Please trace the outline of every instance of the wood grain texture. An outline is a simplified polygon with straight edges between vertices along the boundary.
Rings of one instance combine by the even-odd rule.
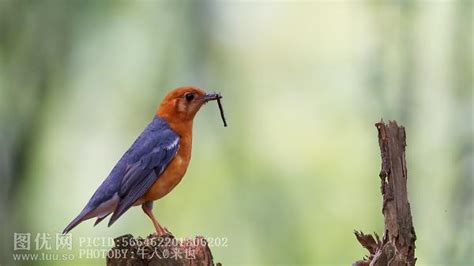
[[[362,260],[354,263],[353,265],[361,266],[370,265],[415,265],[416,261],[415,254],[415,244],[416,236],[412,220],[410,205],[408,200],[407,185],[408,176],[405,156],[406,140],[406,135],[404,127],[399,125],[394,121],[390,121],[386,125],[383,120],[375,124],[378,131],[378,138],[381,155],[381,170],[379,175],[381,183],[381,191],[383,198],[383,211],[385,229],[383,238],[381,241],[376,233],[375,236],[361,232],[355,231],[356,237],[360,244],[369,251],[369,255]]]
[[[108,252],[106,266],[128,266],[163,265],[172,266],[179,265],[188,266],[201,265],[205,266],[210,265],[214,265],[212,254],[206,240],[202,237],[197,237],[193,239],[178,240],[173,235],[169,234],[159,237],[153,233],[145,239],[139,238],[135,238],[131,235],[125,235],[114,239],[116,245]]]

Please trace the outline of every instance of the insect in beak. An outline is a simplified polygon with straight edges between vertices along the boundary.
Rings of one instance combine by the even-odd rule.
[[[224,124],[224,127],[227,127],[226,119],[225,118],[223,108],[221,101],[222,97],[220,93],[213,92],[209,92],[211,93],[207,93],[204,97],[204,100],[206,103],[213,100],[217,100],[218,105],[220,112],[221,117]]]

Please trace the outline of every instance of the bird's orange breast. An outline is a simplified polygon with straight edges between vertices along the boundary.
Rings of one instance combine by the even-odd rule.
[[[176,155],[162,174],[158,177],[156,182],[152,186],[142,197],[139,201],[143,202],[156,200],[161,198],[167,194],[180,182],[186,171],[190,161],[191,155],[191,143],[192,141],[190,135],[189,137],[181,138],[180,142],[180,146]]]

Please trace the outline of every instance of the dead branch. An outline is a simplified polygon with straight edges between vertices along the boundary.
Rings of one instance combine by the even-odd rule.
[[[378,138],[381,154],[382,161],[380,174],[381,186],[381,192],[383,196],[383,206],[382,210],[384,217],[385,231],[382,241],[375,233],[375,239],[371,234],[367,235],[361,232],[355,232],[356,237],[360,244],[369,251],[369,255],[362,260],[354,263],[355,266],[382,265],[415,265],[416,260],[415,255],[415,244],[416,236],[412,221],[410,206],[407,193],[407,170],[405,157],[406,137],[404,126],[398,126],[396,121],[389,121],[388,125],[381,121],[375,124],[378,131]]]
[[[192,266],[199,265],[214,265],[211,251],[208,246],[207,241],[202,237],[197,237],[193,239],[178,240],[173,235],[169,234],[159,237],[153,233],[145,239],[139,238],[135,238],[131,235],[125,235],[114,239],[116,245],[108,252],[107,259],[107,266],[123,266],[146,265],[165,265],[169,266],[180,265]]]

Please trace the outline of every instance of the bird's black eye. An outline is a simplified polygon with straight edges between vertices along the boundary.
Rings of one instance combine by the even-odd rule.
[[[193,93],[187,93],[184,95],[186,100],[190,102],[191,101],[195,98],[195,94]]]

